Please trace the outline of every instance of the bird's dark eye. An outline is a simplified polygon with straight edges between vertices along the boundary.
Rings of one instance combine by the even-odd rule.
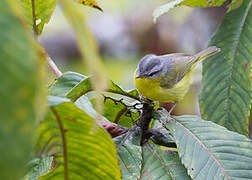
[[[152,76],[156,74],[156,72],[152,72],[147,75]]]

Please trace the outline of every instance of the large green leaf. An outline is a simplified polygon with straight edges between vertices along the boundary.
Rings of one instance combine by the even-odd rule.
[[[252,165],[251,161],[252,157],[252,141],[244,136],[231,131],[210,121],[206,121],[201,119],[196,116],[179,116],[169,120],[166,126],[170,129],[175,139],[178,149],[179,156],[181,157],[182,162],[185,166],[189,175],[196,180],[211,179],[219,180],[227,179],[225,180],[236,179],[252,179]],[[164,119],[170,119],[166,115]]]
[[[38,129],[36,149],[37,155],[38,157],[51,155],[56,156],[56,168],[45,176],[41,177],[41,179],[64,179],[64,177],[77,180],[80,179],[93,179],[91,180],[100,179],[119,179],[121,177],[115,146],[109,134],[104,129],[97,125],[94,119],[90,117],[72,103],[69,99],[53,96],[49,97],[49,103],[50,109],[44,121],[41,122]]]
[[[0,3],[0,79],[1,84],[0,87],[0,138],[0,152],[1,156],[0,165],[0,179],[8,180],[9,179],[18,179],[23,175],[25,166],[29,160],[32,147],[31,137],[32,137],[35,121],[37,117],[36,112],[37,102],[41,99],[47,99],[40,93],[43,86],[43,81],[41,78],[40,74],[43,67],[38,67],[40,60],[36,53],[35,45],[24,26],[22,19],[22,14],[15,1],[5,0],[1,0]],[[44,111],[43,102],[40,105],[40,111]]]
[[[227,0],[172,0],[166,4],[159,7],[154,10],[153,15],[153,19],[155,23],[157,20],[157,18],[166,13],[171,9],[175,7],[185,5],[193,7],[207,7],[220,6]],[[241,0],[237,0],[239,1]],[[234,4],[236,4],[235,2]]]
[[[222,23],[217,32],[212,39],[210,45],[214,45],[221,48],[221,52],[214,56],[208,58],[203,64],[203,79],[200,100],[201,113],[203,118],[214,122],[226,127],[228,129],[248,136],[248,122],[251,103],[251,90],[250,67],[252,56],[252,8],[251,10],[252,1],[244,1],[243,5],[239,8],[228,13],[224,18]]]
[[[22,6],[24,9],[25,15],[31,27],[34,28],[34,26],[36,26],[36,28],[38,35],[40,35],[42,31],[45,24],[49,22],[50,18],[56,7],[57,1],[59,0],[18,0],[22,2]],[[34,1],[34,7],[33,5],[32,1],[33,3]],[[34,20],[36,24],[34,25]],[[34,13],[34,17],[33,15]]]
[[[122,144],[123,138],[128,135],[123,135],[114,139],[117,145],[121,144],[118,150],[118,153],[122,175],[124,180],[162,180],[172,179],[186,180],[191,178],[186,174],[186,170],[181,163],[176,152],[166,151],[161,150],[157,147],[151,144],[144,145],[144,147],[140,146],[140,135],[138,131],[134,131],[132,135],[130,135],[126,141]]]

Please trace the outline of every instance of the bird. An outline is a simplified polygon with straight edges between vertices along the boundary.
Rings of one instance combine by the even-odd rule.
[[[211,46],[193,55],[181,53],[175,53],[164,55],[159,56],[154,54],[150,54],[146,55],[140,60],[136,70],[134,74],[134,80],[136,88],[143,98],[153,101],[165,102],[169,102],[174,103],[174,107],[172,107],[172,111],[176,104],[182,100],[188,91],[191,83],[192,83],[192,74],[193,70],[198,62],[207,58],[208,57],[218,53],[221,49],[215,46]]]

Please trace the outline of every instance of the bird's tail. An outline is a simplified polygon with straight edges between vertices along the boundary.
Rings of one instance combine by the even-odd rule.
[[[217,46],[212,46],[210,47],[209,47],[194,55],[194,64],[197,62],[202,60],[212,55],[221,51],[221,49],[216,47]]]

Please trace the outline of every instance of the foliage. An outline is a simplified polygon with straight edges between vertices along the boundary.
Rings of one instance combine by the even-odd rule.
[[[55,96],[49,96],[49,110],[45,117],[44,121],[40,122],[37,132],[38,132],[36,141],[37,143],[35,149],[37,157],[50,156],[55,156],[56,165],[55,169],[40,179],[62,179],[67,177],[70,179],[102,179],[100,178],[109,179],[120,179],[120,172],[118,167],[118,163],[115,146],[112,141],[108,133],[102,128],[96,124],[94,119],[90,117],[84,112],[76,106],[68,99]]]
[[[44,83],[41,72],[43,70],[42,66],[41,59],[37,54],[37,49],[35,44],[24,23],[19,17],[23,15],[19,8],[15,9],[14,1],[4,1],[6,0],[0,2],[0,57],[1,61],[0,66],[0,79],[1,83],[0,92],[0,100],[1,98],[0,109],[1,118],[0,125],[1,129],[0,138],[1,141],[0,150],[2,157],[0,163],[1,172],[0,173],[0,179],[18,179],[23,174],[26,164],[29,160],[32,143],[30,138],[32,135],[37,113],[37,111],[43,112],[43,101],[46,99],[43,92],[43,87],[40,82]],[[41,109],[37,109],[39,104]]]
[[[9,0],[1,0],[0,5],[0,59],[0,79],[2,83],[0,93],[1,105],[1,131],[0,135],[1,147],[0,175],[1,179],[62,179],[164,179],[252,179],[252,170],[251,161],[252,141],[247,138],[251,106],[251,38],[251,1],[234,0],[228,5],[230,12],[225,17],[221,25],[209,44],[221,47],[222,52],[208,59],[203,65],[203,79],[200,102],[202,116],[205,120],[195,116],[171,116],[166,110],[159,108],[157,104],[142,99],[136,90],[125,90],[113,82],[107,79],[105,70],[99,56],[95,40],[86,25],[82,7],[79,3],[102,10],[96,1],[88,0],[60,0],[60,6],[75,32],[80,50],[83,56],[83,60],[92,76],[86,76],[73,72],[66,72],[55,80],[50,87],[47,107],[45,115],[45,99],[42,61],[49,61],[37,41],[37,35],[41,34],[44,24],[48,22],[56,6],[57,1],[23,0],[19,1]],[[222,5],[225,0],[175,0],[154,10],[154,20],[171,8],[182,5],[186,5],[194,7],[209,7]],[[112,139],[109,134],[99,125],[105,123],[123,129],[125,133]],[[29,169],[24,176],[25,168]]]
[[[210,44],[214,44],[222,49],[221,53],[220,53],[213,58],[211,56],[203,65],[203,79],[200,103],[202,116],[204,119],[212,121],[226,127],[230,130],[235,131],[241,134],[248,136],[248,126],[251,103],[251,89],[250,66],[252,58],[252,49],[251,51],[252,44],[250,37],[252,32],[251,29],[252,11],[251,7],[252,3],[251,1],[244,1],[243,5],[239,8],[227,14],[223,20],[217,32],[212,39]]]
[[[252,141],[248,139],[244,136],[230,131],[223,127],[215,124],[209,121],[205,121],[195,116],[182,116],[176,117],[167,123],[167,126],[171,131],[174,136],[182,162],[185,166],[189,175],[194,179],[233,179],[238,178],[243,179],[250,179],[252,174],[248,169],[252,169],[252,166],[250,162],[252,151]]]
[[[154,10],[153,14],[153,18],[154,22],[156,22],[158,18],[162,15],[166,13],[171,9],[175,7],[186,5],[186,6],[197,7],[212,7],[221,6],[224,2],[225,4],[226,0],[210,0],[212,1],[206,0],[172,0],[172,1],[159,7]],[[242,4],[243,0],[232,0],[231,4],[229,4],[229,10],[231,10],[237,8]]]
[[[56,7],[57,1],[58,0],[18,0],[21,1],[21,4],[24,9],[24,11],[26,18],[29,23],[30,26],[34,29],[36,29],[36,33],[39,35],[40,35],[42,31],[45,24],[48,23]],[[33,17],[33,13],[35,16],[34,15],[35,20],[36,21],[34,21]],[[33,23],[35,22],[35,24]]]

